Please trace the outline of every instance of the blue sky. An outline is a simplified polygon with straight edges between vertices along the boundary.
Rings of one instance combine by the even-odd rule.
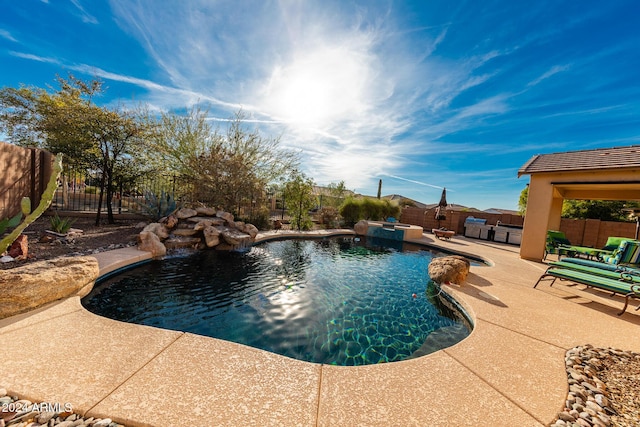
[[[55,75],[102,79],[108,91],[97,102],[109,106],[144,103],[157,111],[179,111],[196,104],[207,105],[211,119],[222,127],[240,108],[263,134],[281,137],[281,146],[301,151],[304,172],[320,185],[344,180],[348,189],[375,196],[379,179],[383,180],[383,194],[401,194],[425,203],[438,203],[442,187],[447,187],[448,202],[484,209],[493,208],[516,209],[519,194],[529,177],[517,178],[517,171],[533,154],[640,144],[640,2],[631,1],[449,1],[333,1],[91,0],[0,0],[0,86],[55,85]]]

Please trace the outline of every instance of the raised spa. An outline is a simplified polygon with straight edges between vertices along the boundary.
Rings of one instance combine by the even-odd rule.
[[[349,236],[308,240],[294,239],[270,241],[254,246],[246,253],[226,253],[207,251],[147,263],[102,281],[83,300],[83,305],[92,312],[112,319],[193,333],[240,343],[309,362],[342,365],[361,365],[397,361],[430,353],[457,343],[470,334],[470,323],[456,302],[430,281],[426,268],[432,258],[445,255],[411,244]]]

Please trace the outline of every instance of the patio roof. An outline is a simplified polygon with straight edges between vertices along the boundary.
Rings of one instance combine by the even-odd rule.
[[[551,172],[616,169],[627,168],[636,168],[640,167],[640,145],[633,146],[606,148],[535,155],[520,168],[518,172],[518,177],[525,174],[529,174]]]

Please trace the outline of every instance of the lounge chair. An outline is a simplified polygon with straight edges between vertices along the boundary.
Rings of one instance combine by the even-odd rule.
[[[579,263],[573,263],[571,258],[565,258],[562,260],[550,262],[547,272],[554,269],[560,268],[578,271],[599,276],[606,277],[618,280],[622,279],[623,280],[640,284],[640,270],[618,265],[614,265],[597,262],[587,265]]]
[[[548,254],[556,254],[559,256],[566,255],[572,256],[576,253],[568,249],[572,246],[570,242],[566,237],[564,233],[560,231],[548,230],[547,233],[544,256],[545,260]]]
[[[640,283],[633,282],[632,279],[627,278],[622,274],[617,278],[604,277],[600,275],[572,269],[556,267],[550,267],[538,280],[534,286],[534,289],[544,278],[551,278],[550,286],[552,286],[556,279],[566,280],[592,287],[612,292],[614,294],[622,294],[625,298],[625,302],[623,308],[617,315],[622,315],[626,310],[630,298],[636,298],[640,299]],[[640,305],[636,310],[640,308]]]
[[[578,256],[583,255],[587,257],[587,259],[601,259],[605,256],[610,255],[619,247],[620,243],[624,240],[629,240],[628,238],[620,237],[609,237],[604,247],[600,249],[590,247],[582,246],[576,246],[572,245],[570,246],[562,245],[562,248],[568,252],[573,253],[573,256]]]
[[[586,266],[600,268],[604,268],[604,265],[609,265],[614,267],[614,270],[621,269],[621,267],[628,269],[632,269],[640,267],[640,241],[631,239],[624,239],[614,251],[607,255],[603,255],[600,257],[601,261],[596,261],[570,257],[565,257],[562,261],[570,263],[579,264]]]

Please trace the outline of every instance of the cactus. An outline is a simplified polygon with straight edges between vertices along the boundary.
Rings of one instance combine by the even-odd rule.
[[[7,228],[11,228],[15,227],[19,224],[23,214],[20,212],[15,216],[11,218],[7,218],[1,221],[0,222],[0,235],[4,233]]]
[[[144,191],[144,203],[140,205],[145,214],[155,220],[157,220],[174,212],[178,207],[177,203],[171,194],[167,193],[163,189],[159,195],[157,195],[152,191]]]
[[[21,208],[22,212],[19,217],[24,213],[25,217],[24,221],[16,226],[16,227],[11,233],[0,240],[0,254],[4,253],[7,249],[20,235],[24,229],[42,215],[50,205],[52,201],[58,186],[57,181],[62,170],[62,153],[55,156],[52,173],[46,188],[42,195],[40,203],[33,212],[28,212],[32,206],[29,198],[23,198],[21,202]],[[17,217],[13,217],[9,222],[13,221]],[[17,223],[21,219],[18,218]]]

